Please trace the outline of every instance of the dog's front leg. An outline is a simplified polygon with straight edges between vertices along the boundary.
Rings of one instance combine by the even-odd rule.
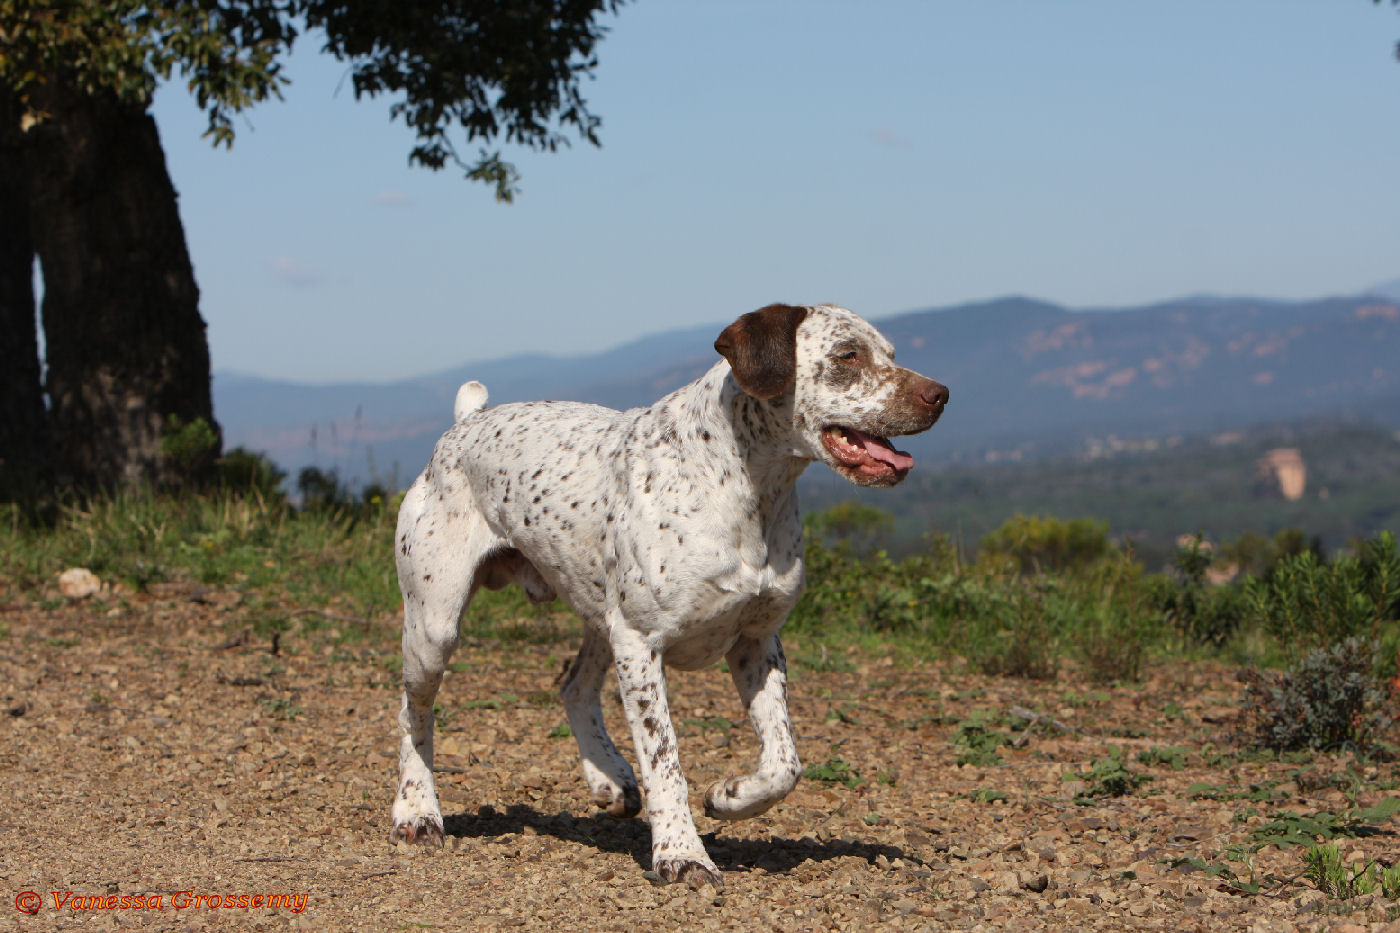
[[[678,748],[667,699],[664,666],[661,654],[621,620],[612,625],[612,645],[624,709],[632,733],[640,768],[652,838],[652,870],[667,882],[682,881],[695,890],[708,881],[715,889],[722,889],[722,877],[702,845],[690,811],[687,785],[679,760]]]
[[[742,635],[726,656],[732,676],[760,743],[760,765],[754,774],[730,777],[716,782],[708,788],[705,799],[705,813],[713,818],[736,820],[754,816],[767,810],[786,796],[794,787],[801,773],[787,702],[785,658],[778,635],[774,633],[757,639]]]

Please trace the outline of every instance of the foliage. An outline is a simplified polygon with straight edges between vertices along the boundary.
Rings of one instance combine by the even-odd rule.
[[[1254,617],[1295,657],[1305,651],[1333,645],[1352,637],[1381,638],[1387,623],[1395,620],[1400,603],[1400,560],[1394,533],[1384,532],[1361,545],[1358,556],[1344,555],[1327,564],[1309,550],[1280,560],[1269,580],[1249,580],[1244,591]]]
[[[100,577],[140,589],[154,583],[187,581],[234,585],[264,603],[280,592],[313,603],[341,602],[361,614],[381,613],[400,603],[392,560],[393,509],[382,504],[377,510],[302,512],[291,508],[280,498],[223,491],[175,496],[130,491],[60,505],[53,525],[26,522],[16,513],[0,526],[0,577],[16,591],[39,590],[67,567],[85,567]]]
[[[268,456],[238,447],[224,453],[218,462],[219,487],[230,494],[259,496],[268,501],[280,499],[281,495],[280,487],[286,475]]]
[[[1308,536],[1301,528],[1285,528],[1268,537],[1253,531],[1246,531],[1234,539],[1222,543],[1218,549],[1218,562],[1227,565],[1233,565],[1239,574],[1267,579],[1271,578],[1281,560],[1309,551],[1321,558],[1323,554],[1322,541],[1316,536]]]
[[[1018,515],[1011,518],[999,529],[983,538],[980,545],[983,557],[993,562],[1012,562],[1024,573],[1058,572],[1089,565],[1112,552],[1107,523],[1091,519],[1076,519],[1065,521],[1051,517]]]
[[[284,82],[279,58],[289,50],[296,33],[294,22],[304,4],[273,0],[239,0],[232,2],[147,4],[136,0],[112,0],[102,4],[58,3],[47,0],[0,0],[0,82],[15,91],[43,119],[42,87],[59,73],[90,97],[110,94],[129,104],[148,107],[158,83],[178,71],[209,120],[207,135],[217,145],[230,146],[234,137],[231,115],[279,93]]]
[[[1177,548],[1174,559],[1179,582],[1162,592],[1161,606],[1165,620],[1190,643],[1220,648],[1232,637],[1247,614],[1246,602],[1240,590],[1229,585],[1213,585],[1207,582],[1206,573],[1216,558],[1199,534],[1191,538],[1188,544]],[[1244,545],[1253,559],[1253,542]]]
[[[836,755],[833,747],[833,754],[825,761],[819,764],[808,765],[802,773],[805,778],[825,783],[841,784],[851,789],[855,788],[864,782],[848,762]]]
[[[804,532],[808,539],[816,541],[828,547],[838,547],[845,545],[858,554],[868,555],[875,549],[876,543],[894,528],[894,516],[887,511],[853,500],[848,500],[821,511],[808,513],[804,518]]]
[[[1139,753],[1137,758],[1140,763],[1150,766],[1154,764],[1165,764],[1175,771],[1182,770],[1185,766],[1185,757],[1188,752],[1187,749],[1175,746],[1168,746],[1164,747],[1154,746]]]
[[[828,641],[833,633],[869,634],[918,645],[921,652],[949,648],[964,656],[972,667],[993,675],[1049,680],[1058,674],[1062,646],[1070,644],[1079,651],[1091,676],[1106,682],[1138,679],[1147,642],[1157,634],[1157,596],[1132,556],[1109,546],[1088,563],[1076,563],[1064,571],[1024,577],[1014,562],[984,558],[970,568],[961,563],[946,536],[930,537],[927,550],[893,562],[883,550],[859,557],[844,539],[831,546],[810,538],[806,546],[807,591],[788,621],[789,631],[817,634]],[[819,513],[808,518],[808,529],[850,528],[851,512]],[[867,527],[869,513],[860,513],[859,527]]]
[[[303,509],[311,511],[322,511],[340,508],[353,502],[353,496],[347,487],[342,484],[336,470],[324,471],[316,467],[305,467],[298,474],[296,485]]]
[[[1147,642],[1156,636],[1159,627],[1153,591],[1144,581],[1141,567],[1127,555],[1116,555],[1112,559],[1100,560],[1075,579],[1074,600],[1079,617],[1073,628],[1075,641],[1084,661],[1084,669],[1090,678],[1100,683],[1139,681]]]
[[[957,752],[956,762],[960,765],[970,765],[978,767],[991,767],[1004,763],[997,749],[1010,743],[1010,737],[994,728],[995,722],[992,715],[982,710],[976,710],[965,720],[958,723],[953,743]]]
[[[1344,865],[1339,846],[1335,843],[1311,846],[1304,855],[1305,875],[1322,893],[1332,898],[1344,899],[1378,893],[1387,898],[1400,900],[1400,865],[1383,867],[1374,860],[1352,862],[1350,866]]]
[[[1382,832],[1378,825],[1389,820],[1400,808],[1400,798],[1385,798],[1372,807],[1354,809],[1340,813],[1320,811],[1309,814],[1286,812],[1275,814],[1273,819],[1251,831],[1251,851],[1257,851],[1267,846],[1282,848],[1312,845],[1317,839],[1328,840],[1376,835]]]
[[[1249,834],[1250,842],[1227,845],[1220,854],[1226,862],[1243,863],[1249,867],[1249,879],[1241,878],[1228,864],[1207,861],[1199,857],[1187,857],[1165,860],[1174,868],[1191,868],[1221,880],[1237,891],[1250,894],[1261,893],[1266,881],[1280,887],[1291,884],[1297,878],[1256,877],[1252,868],[1254,855],[1266,847],[1303,848],[1304,874],[1325,894],[1334,897],[1348,897],[1379,890],[1384,896],[1393,897],[1400,893],[1400,871],[1376,872],[1370,863],[1354,863],[1349,870],[1342,867],[1339,850],[1334,840],[1376,835],[1385,832],[1380,826],[1400,810],[1400,798],[1385,798],[1373,806],[1336,813],[1321,811],[1309,814],[1275,813],[1268,822],[1254,828]],[[1368,881],[1360,881],[1363,874],[1369,876]]]
[[[998,612],[981,617],[975,625],[979,636],[969,640],[965,655],[974,668],[988,675],[1040,680],[1052,680],[1059,672],[1058,646],[1048,617],[1027,600],[1018,603],[1014,600],[996,603]]]
[[[391,118],[402,118],[419,138],[409,161],[437,170],[450,161],[466,170],[468,177],[494,184],[499,200],[513,198],[515,171],[496,154],[482,150],[474,166],[461,161],[447,133],[454,126],[465,130],[467,142],[490,141],[502,135],[507,142],[552,152],[569,141],[550,122],[573,126],[583,139],[596,145],[599,119],[588,111],[578,83],[596,67],[595,49],[606,30],[594,20],[599,13],[616,11],[620,0],[521,0],[506,4],[477,0],[460,0],[450,3],[340,3],[312,0],[304,5],[309,26],[326,30],[325,51],[352,63],[352,80],[357,98],[402,93],[405,97],[390,108]]]
[[[1122,749],[1117,747],[1110,747],[1108,756],[1094,761],[1087,772],[1075,774],[1074,778],[1087,783],[1088,787],[1076,795],[1076,799],[1123,796],[1133,792],[1142,785],[1152,780],[1152,776],[1132,771],[1124,761]]]
[[[606,32],[597,17],[617,10],[621,0],[456,0],[386,4],[361,0],[217,0],[147,4],[124,0],[101,4],[56,3],[51,0],[0,0],[0,83],[14,90],[36,119],[44,118],[44,85],[62,79],[90,96],[113,95],[127,103],[148,106],[157,84],[178,72],[209,119],[207,135],[215,145],[231,146],[234,138],[233,115],[279,93],[285,82],[281,64],[303,27],[323,34],[323,51],[348,64],[356,98],[392,94],[391,119],[402,119],[418,138],[409,161],[436,170],[452,161],[472,179],[492,184],[499,200],[512,200],[519,177],[499,153],[482,148],[473,164],[459,157],[448,132],[462,130],[468,143],[487,144],[497,140],[551,153],[569,141],[560,128],[571,126],[584,141],[597,145],[599,119],[588,110],[579,83],[596,68],[595,48]]]
[[[1331,750],[1346,748],[1365,750],[1373,747],[1394,723],[1393,700],[1382,681],[1372,673],[1376,662],[1376,644],[1357,638],[1349,638],[1333,646],[1314,649],[1285,672],[1242,671],[1241,676],[1245,683],[1244,716],[1249,739],[1254,743],[1277,751],[1304,749]]]
[[[197,418],[186,424],[178,415],[170,414],[167,420],[161,442],[161,454],[171,466],[171,473],[182,486],[192,487],[202,483],[217,457],[221,442],[219,435],[212,425],[204,418]]]

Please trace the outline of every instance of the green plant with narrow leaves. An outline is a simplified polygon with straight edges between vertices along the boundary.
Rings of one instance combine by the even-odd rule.
[[[1400,558],[1394,533],[1384,532],[1361,544],[1357,556],[1345,555],[1326,563],[1310,550],[1280,560],[1268,580],[1250,579],[1244,589],[1252,614],[1293,658],[1353,638],[1380,640],[1388,623],[1395,621],[1400,604]]]
[[[1400,899],[1400,865],[1384,867],[1374,860],[1358,861],[1346,866],[1336,842],[1311,847],[1304,853],[1305,877],[1315,885],[1319,891],[1331,898],[1346,899],[1378,893],[1389,899]]]

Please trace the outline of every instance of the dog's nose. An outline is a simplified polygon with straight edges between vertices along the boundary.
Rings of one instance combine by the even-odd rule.
[[[919,400],[928,407],[936,410],[940,410],[947,405],[949,398],[949,391],[947,387],[930,379],[919,391]]]

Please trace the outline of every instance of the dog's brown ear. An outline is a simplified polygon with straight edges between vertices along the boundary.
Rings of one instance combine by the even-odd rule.
[[[774,304],[742,316],[722,332],[714,344],[716,351],[728,360],[736,379],[745,392],[760,399],[771,400],[782,396],[793,383],[796,375],[796,330],[808,312],[806,308],[782,304]]]

